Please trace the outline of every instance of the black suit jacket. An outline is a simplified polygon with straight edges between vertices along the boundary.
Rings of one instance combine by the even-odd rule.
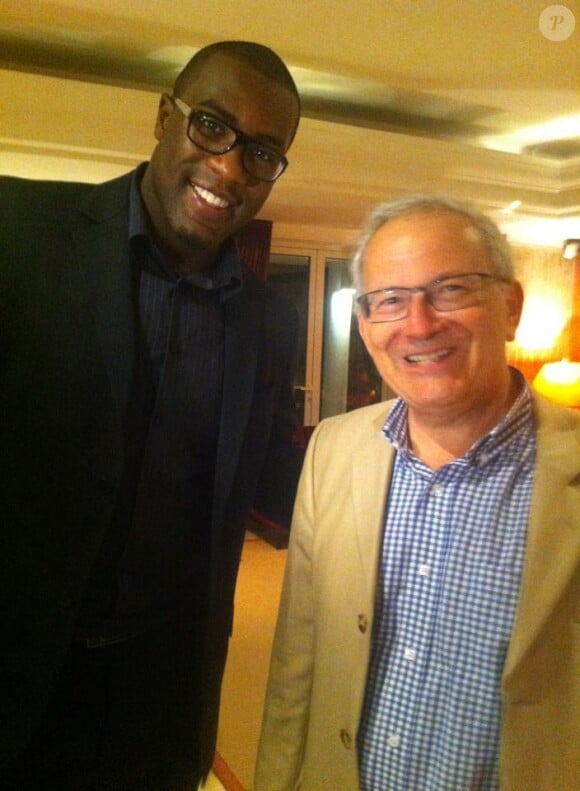
[[[1,512],[0,583],[2,587],[0,621],[3,633],[0,762],[10,760],[24,744],[45,707],[73,633],[77,609],[109,521],[123,465],[122,419],[127,408],[135,355],[135,327],[129,262],[128,217],[130,174],[98,186],[0,179],[0,330],[1,450],[6,467],[0,479]],[[234,589],[248,511],[254,499],[261,470],[289,439],[294,419],[290,377],[294,364],[296,316],[271,289],[248,274],[242,291],[225,304],[225,367],[222,411],[218,443],[209,571],[210,594],[205,643],[203,720],[201,752],[204,770],[209,770],[215,747],[220,686],[232,622]]]

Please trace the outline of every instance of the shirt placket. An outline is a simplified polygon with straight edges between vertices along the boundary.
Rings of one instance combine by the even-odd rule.
[[[426,684],[438,683],[437,678],[442,672],[441,668],[433,667],[430,661],[433,642],[438,620],[445,566],[450,543],[453,539],[453,527],[451,519],[453,488],[448,469],[431,474],[420,496],[420,505],[415,515],[416,525],[410,525],[407,540],[411,542],[411,553],[404,582],[404,593],[395,615],[399,630],[393,653],[389,660],[389,670],[384,699],[391,702],[404,695],[407,705],[397,707],[387,738],[387,749],[401,755],[394,760],[399,766],[397,774],[402,788],[411,788],[411,775],[423,776],[421,768],[428,760],[422,740],[425,723],[421,720],[420,705]]]

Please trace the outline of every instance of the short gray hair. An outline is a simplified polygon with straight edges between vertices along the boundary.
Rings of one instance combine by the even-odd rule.
[[[414,194],[395,201],[382,203],[378,205],[370,212],[354,250],[350,263],[350,271],[354,288],[360,294],[362,290],[362,268],[367,248],[371,240],[379,229],[395,218],[417,214],[443,214],[454,213],[465,217],[481,239],[490,256],[494,274],[503,280],[513,281],[515,277],[512,258],[508,242],[498,227],[492,220],[471,204],[447,196],[420,194]]]

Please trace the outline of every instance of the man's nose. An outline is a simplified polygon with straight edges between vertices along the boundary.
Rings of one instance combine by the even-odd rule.
[[[440,321],[440,315],[431,304],[427,294],[423,291],[411,294],[408,312],[406,319],[407,328],[409,333],[421,337],[431,336],[437,328]]]
[[[212,154],[208,156],[210,166],[224,181],[228,181],[245,184],[253,179],[247,172],[244,166],[244,150],[242,145],[237,145],[228,151],[222,154]]]

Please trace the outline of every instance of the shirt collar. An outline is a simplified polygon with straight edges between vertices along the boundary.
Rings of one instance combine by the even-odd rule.
[[[129,195],[129,224],[128,228],[129,242],[134,249],[146,250],[146,255],[137,256],[139,268],[147,267],[153,274],[175,281],[183,280],[206,291],[219,290],[222,302],[239,292],[243,283],[242,265],[232,240],[226,240],[222,246],[219,255],[211,268],[185,276],[178,275],[169,265],[162,251],[155,243],[150,232],[148,216],[140,192],[139,186],[148,163],[140,164],[134,171],[132,176]]]
[[[523,376],[517,369],[511,368],[512,373],[517,377],[520,386],[518,395],[514,403],[506,415],[485,435],[475,442],[461,459],[465,463],[485,463],[503,449],[508,442],[526,428],[533,425],[533,412],[531,391]],[[383,426],[383,432],[388,441],[402,454],[408,457],[413,457],[408,436],[408,408],[403,399],[397,398],[394,403]]]

